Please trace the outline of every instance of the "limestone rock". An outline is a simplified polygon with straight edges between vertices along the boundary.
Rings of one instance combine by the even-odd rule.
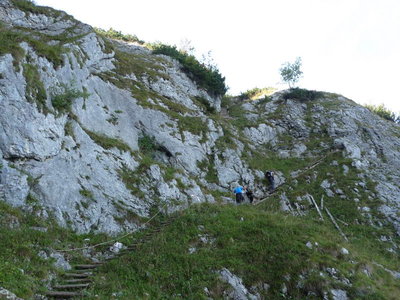
[[[9,291],[2,287],[0,287],[0,299],[15,300],[23,300],[23,299],[18,297],[13,293]]]
[[[247,288],[243,285],[242,281],[243,280],[238,277],[230,272],[227,268],[223,268],[219,273],[221,280],[227,283],[231,286],[232,290],[225,291],[224,299],[246,300],[250,299],[253,300],[260,299],[260,298],[250,293]]]

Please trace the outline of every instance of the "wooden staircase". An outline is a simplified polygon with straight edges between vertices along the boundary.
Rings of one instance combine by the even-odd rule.
[[[62,275],[58,283],[52,286],[50,290],[46,292],[45,297],[56,299],[66,299],[79,298],[81,299],[85,297],[85,290],[91,285],[93,281],[92,277],[99,267],[114,259],[128,254],[137,249],[138,246],[150,240],[153,235],[161,231],[165,227],[172,223],[175,218],[170,218],[169,220],[160,223],[160,226],[155,228],[150,228],[146,234],[142,237],[118,252],[104,259],[104,261],[85,264],[80,264],[74,265],[72,269]]]

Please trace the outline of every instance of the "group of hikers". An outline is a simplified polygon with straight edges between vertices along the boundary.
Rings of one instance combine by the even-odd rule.
[[[254,196],[253,192],[249,187],[245,185],[243,187],[239,185],[233,191],[235,195],[236,199],[236,203],[239,204],[245,201],[244,195],[246,195],[250,203],[252,204],[254,200]],[[268,183],[268,189],[270,193],[274,192],[275,188],[275,184],[274,173],[273,171],[266,171],[264,175]]]

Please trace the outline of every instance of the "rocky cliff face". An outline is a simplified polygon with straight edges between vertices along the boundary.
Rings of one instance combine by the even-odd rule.
[[[289,181],[296,190],[295,172],[333,149],[341,150],[340,155],[352,161],[350,166],[333,161],[332,168],[339,168],[344,178],[350,167],[356,169],[358,178],[347,194],[329,174],[320,174],[309,179],[321,181],[321,189],[326,196],[344,198],[368,212],[369,207],[356,203],[376,199],[379,204],[372,208],[386,216],[370,222],[392,222],[400,234],[400,150],[400,126],[386,121],[348,99],[335,94],[321,93],[313,100],[304,101],[287,92],[276,93],[272,97],[251,101],[228,98],[223,101],[200,88],[182,70],[178,62],[164,55],[156,55],[143,46],[110,40],[95,33],[90,26],[80,23],[64,13],[44,8],[31,10],[16,6],[13,1],[0,0],[1,36],[8,41],[0,50],[0,195],[5,201],[43,216],[54,215],[59,223],[70,226],[79,232],[93,231],[115,233],[140,226],[140,218],[149,215],[152,208],[167,205],[168,211],[183,208],[193,202],[228,201],[232,187],[238,183],[248,183],[261,199],[266,193],[263,171],[275,168],[278,185]],[[375,190],[367,190],[368,180],[376,183]]]

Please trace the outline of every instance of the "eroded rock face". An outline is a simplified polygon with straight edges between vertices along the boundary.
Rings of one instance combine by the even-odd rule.
[[[0,0],[0,19],[9,31],[18,25],[31,34],[39,33],[48,37],[50,45],[61,45],[65,51],[58,53],[63,63],[57,64],[30,44],[29,40],[19,43],[24,55],[18,59],[9,53],[0,56],[0,197],[15,206],[27,206],[26,197],[32,196],[62,224],[70,226],[79,232],[100,231],[113,234],[125,230],[135,230],[139,225],[129,215],[148,216],[152,206],[163,207],[168,211],[185,208],[191,203],[215,201],[212,191],[225,194],[220,199],[227,199],[236,184],[249,185],[259,200],[267,194],[268,187],[264,177],[265,166],[262,159],[294,159],[319,158],[327,151],[339,149],[363,175],[362,182],[371,179],[377,183],[375,196],[384,201],[380,209],[400,232],[399,210],[400,178],[400,141],[399,126],[380,119],[368,110],[341,96],[328,94],[310,104],[292,99],[283,100],[286,91],[276,93],[267,100],[245,101],[236,103],[244,123],[236,125],[232,116],[226,114],[227,109],[221,110],[221,99],[213,96],[197,86],[182,70],[178,62],[164,55],[155,55],[149,50],[139,45],[106,40],[94,32],[90,26],[78,22],[64,13],[35,14],[19,10],[7,0]],[[328,197],[347,196],[331,182],[320,185]],[[78,91],[61,111],[52,102],[57,95],[67,98],[67,93]],[[282,172],[275,169],[277,186],[286,182]],[[316,147],[310,147],[313,137],[327,137]],[[143,143],[143,137],[149,138],[151,151],[146,154]],[[289,209],[290,200],[282,195],[282,209]],[[65,33],[69,39],[64,43],[60,43],[60,35]],[[261,154],[258,162],[254,162],[253,156],[257,151]],[[336,166],[348,173],[348,166]]]

